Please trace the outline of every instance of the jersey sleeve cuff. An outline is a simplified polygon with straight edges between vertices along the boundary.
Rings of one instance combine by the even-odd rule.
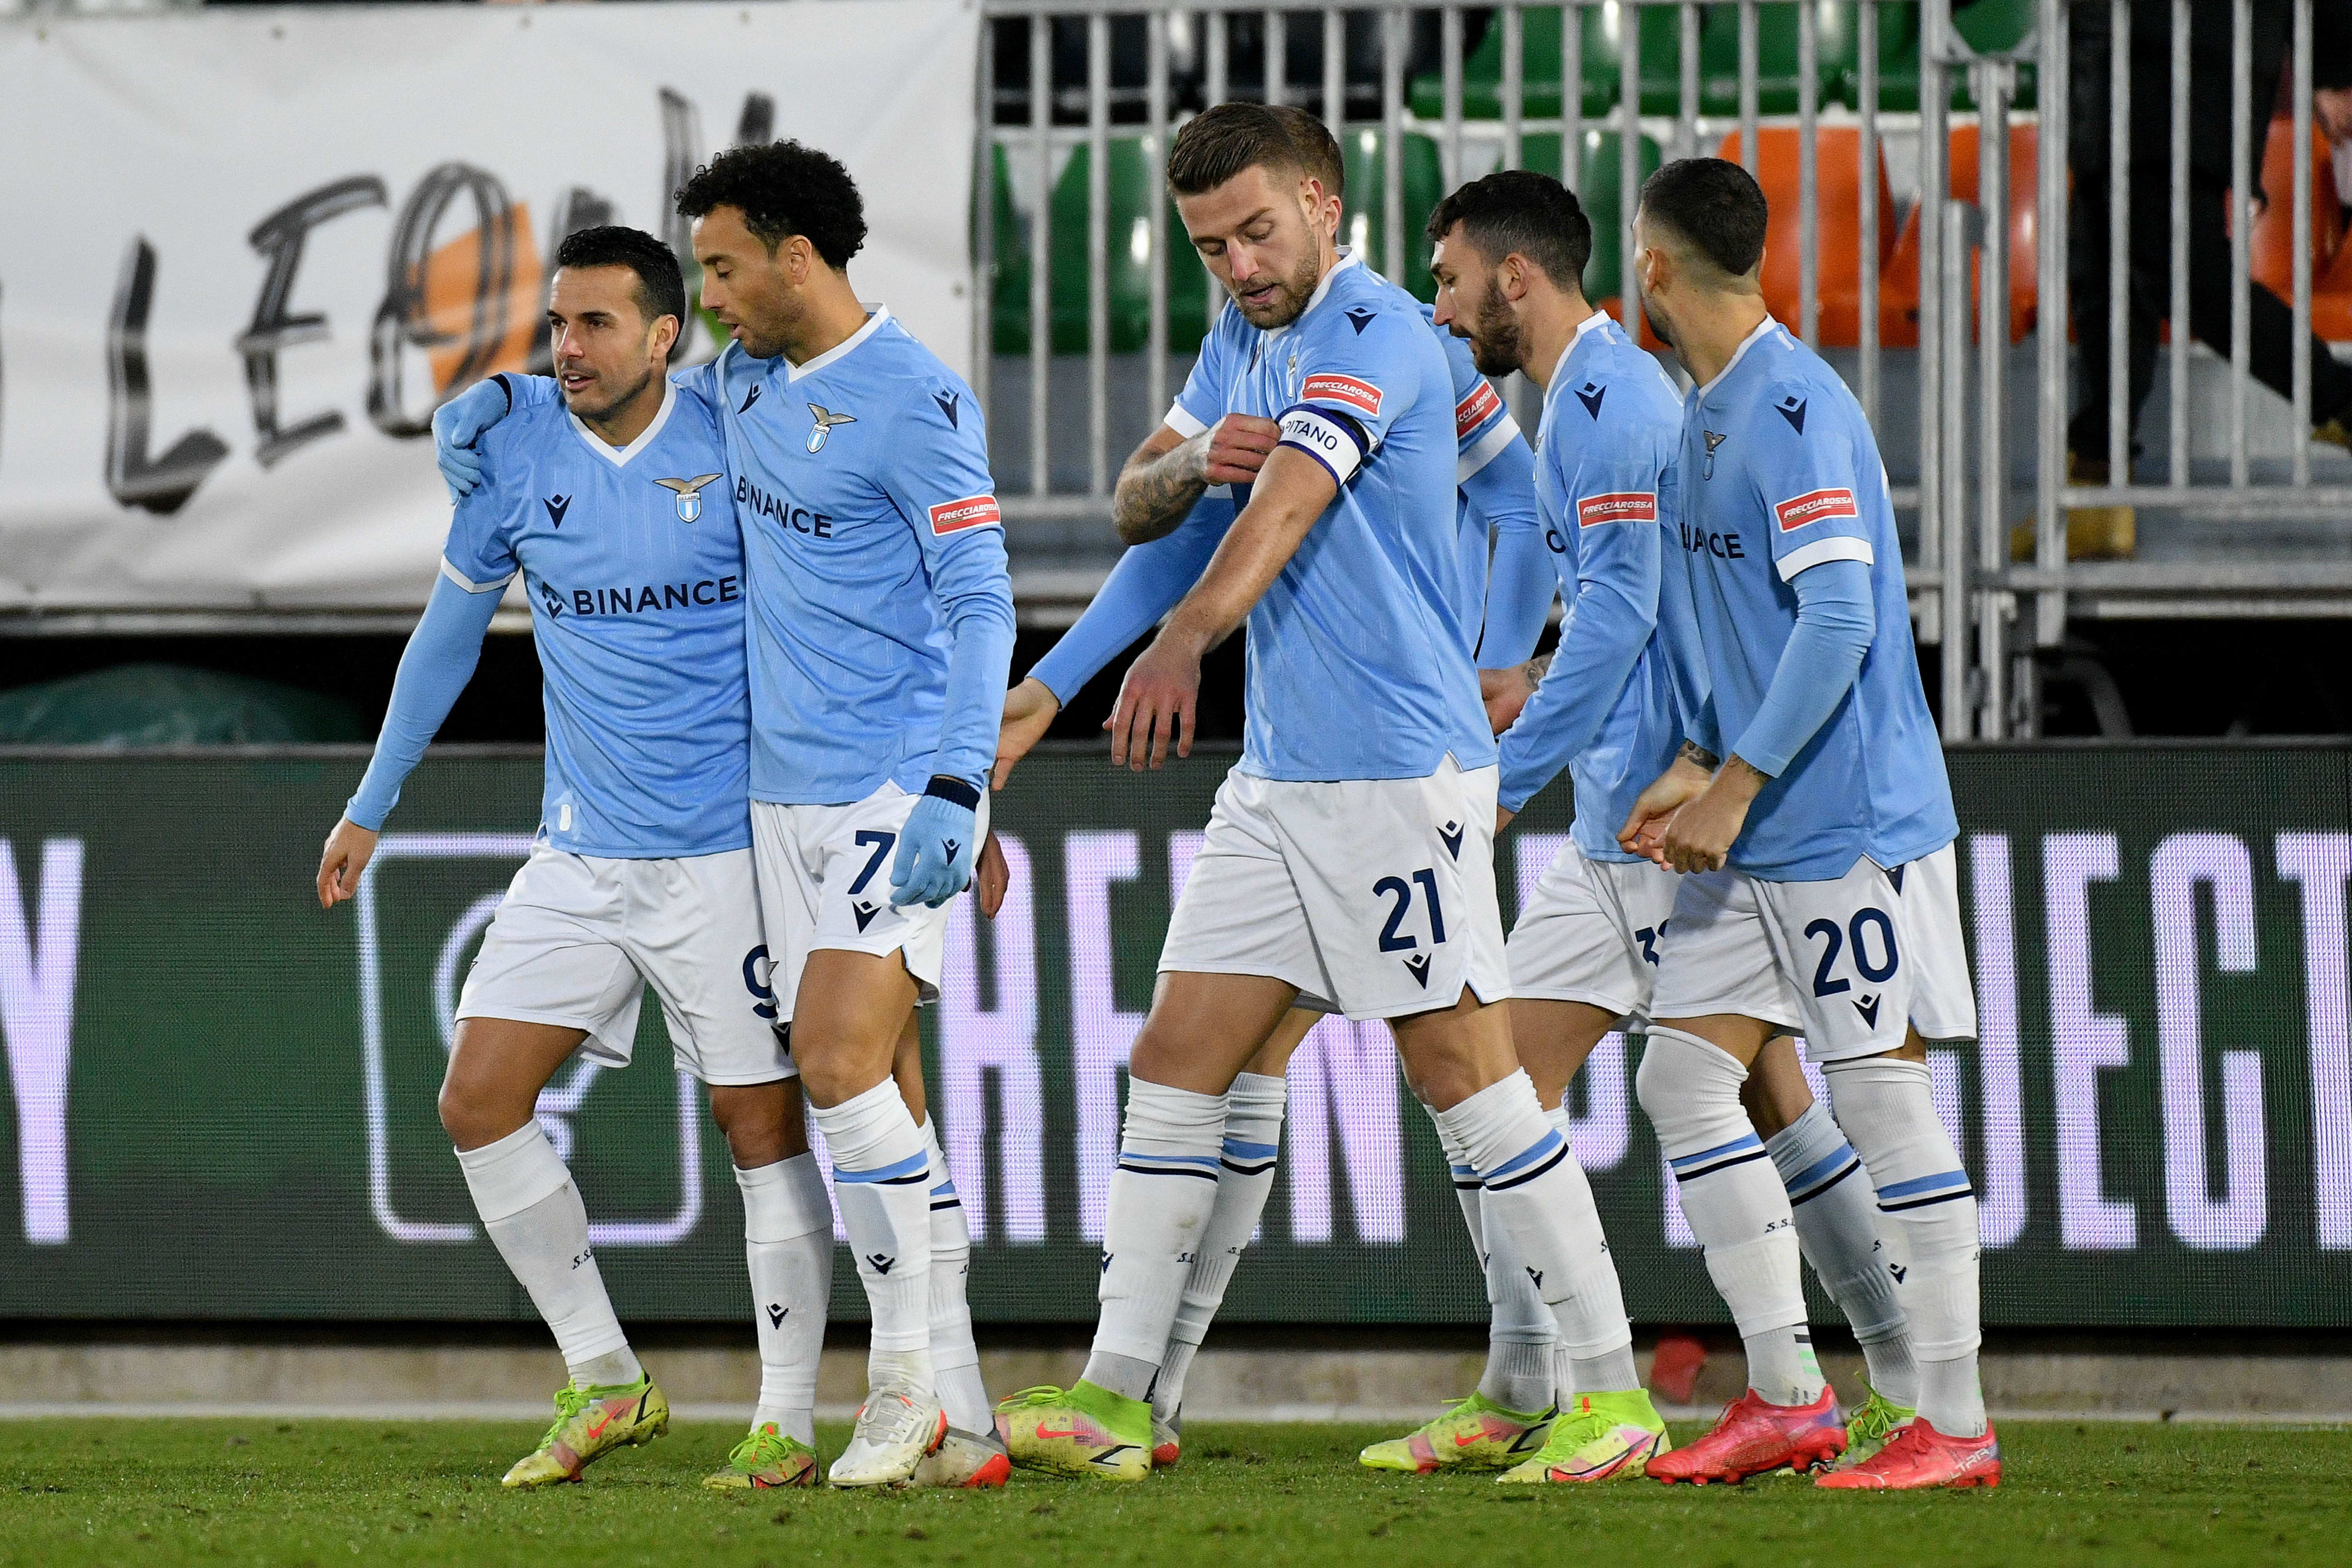
[[[1457,485],[1466,483],[1500,454],[1520,432],[1515,421],[1507,413],[1470,446],[1460,454],[1457,463]]]
[[[1164,419],[1165,424],[1185,439],[1190,439],[1206,431],[1210,427],[1187,411],[1181,402],[1173,402]]]
[[[1775,567],[1783,582],[1792,581],[1801,572],[1826,562],[1837,560],[1854,560],[1869,566],[1875,563],[1871,541],[1861,538],[1841,536],[1813,541],[1780,558]]]
[[[469,594],[481,594],[504,589],[516,574],[512,571],[490,580],[478,582],[463,576],[446,556],[441,560],[440,573]]]

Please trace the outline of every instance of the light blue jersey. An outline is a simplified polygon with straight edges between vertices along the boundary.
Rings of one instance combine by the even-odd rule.
[[[1332,473],[1339,492],[1249,616],[1243,773],[1288,782],[1418,778],[1435,773],[1449,752],[1465,769],[1489,766],[1495,755],[1472,661],[1479,590],[1465,576],[1455,499],[1459,455],[1452,370],[1414,298],[1344,255],[1290,327],[1261,332],[1229,305],[1218,319],[1167,422],[1188,437],[1232,413],[1281,421],[1285,444],[1310,453]]]
[[[1894,869],[1951,842],[1958,829],[1942,754],[1917,668],[1895,519],[1883,464],[1861,408],[1833,370],[1768,317],[1714,380],[1687,396],[1681,440],[1681,537],[1703,643],[1717,736],[1733,750],[1758,714],[1797,621],[1796,577],[1826,561],[1855,561],[1867,568],[1876,627],[1851,686],[1828,718],[1755,800],[1729,857],[1733,867],[1769,881],[1817,881],[1840,877],[1863,856]]]
[[[718,423],[700,402],[668,389],[655,422],[627,448],[614,448],[592,434],[557,402],[523,406],[482,435],[486,482],[457,505],[442,570],[468,593],[485,594],[522,572],[542,674],[547,742],[541,831],[556,849],[626,859],[704,855],[747,847],[750,711],[746,674],[744,561]]]
[[[932,775],[948,775],[982,789],[994,751],[1014,627],[1007,560],[981,413],[967,385],[887,314],[877,309],[853,338],[803,364],[751,359],[731,343],[714,362],[680,374],[679,383],[716,405],[726,434],[730,490],[741,523],[749,582],[752,741],[751,798],[782,804],[845,804],[866,799],[889,782],[919,794]]]
[[[1596,313],[1582,323],[1549,382],[1537,446],[1536,498],[1546,544],[1568,606],[1557,653],[1538,689],[1501,742],[1500,804],[1516,811],[1565,767],[1575,785],[1574,841],[1590,860],[1629,861],[1614,837],[1640,792],[1672,763],[1685,733],[1661,632],[1661,574],[1671,568],[1673,593],[1688,598],[1672,541],[1677,509],[1674,462],[1681,430],[1680,393],[1660,367],[1606,314]]]

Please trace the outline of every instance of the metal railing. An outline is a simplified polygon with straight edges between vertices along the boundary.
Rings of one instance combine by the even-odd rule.
[[[1631,227],[1646,140],[1669,157],[1727,150],[1780,193],[1776,244],[1792,228],[1798,260],[1782,319],[1832,358],[1879,430],[1909,543],[1908,574],[1920,640],[1942,647],[1939,704],[1948,738],[2034,734],[2040,709],[2036,653],[2060,643],[2071,615],[2352,614],[2352,483],[2316,483],[2312,455],[2312,0],[2294,0],[2292,44],[2294,371],[2287,461],[2253,457],[2250,430],[2275,447],[2278,415],[2252,404],[2248,204],[2239,197],[2231,235],[2231,336],[2219,361],[2171,335],[2161,478],[2134,476],[2126,408],[2129,182],[2158,175],[2131,166],[2129,71],[2117,65],[2109,111],[2108,438],[2104,481],[2070,482],[2065,439],[2076,358],[2058,324],[2068,323],[2070,0],[1978,5],[1955,26],[1952,0],[1764,6],[1756,0],[1570,0],[1554,61],[1531,57],[1528,34],[1558,6],[1268,8],[1231,0],[985,0],[996,47],[983,51],[975,385],[1024,428],[997,452],[1005,509],[1029,571],[1024,612],[1049,622],[1074,614],[1111,552],[1108,492],[1127,449],[1157,422],[1183,364],[1171,351],[1171,238],[1163,173],[1168,137],[1185,113],[1232,98],[1295,103],[1319,114],[1351,151],[1378,156],[1346,205],[1381,220],[1352,231],[1391,278],[1412,283],[1423,202],[1494,166],[1521,166],[1533,140],[1557,136],[1571,188],[1613,172],[1621,319],[1638,316]],[[2269,559],[2228,541],[2169,548],[2153,560],[2067,561],[2067,509],[2105,505],[2232,525],[2318,519],[2326,555]],[[1113,353],[1109,161],[1115,134],[1139,139],[1147,189],[1132,245],[1150,258],[1141,342]],[[1086,374],[1056,378],[1053,231],[1059,162],[1085,150]],[[2173,0],[2169,319],[2189,319],[2189,0]],[[1000,151],[1028,196],[1026,345],[998,354],[993,168]],[[2253,188],[2251,0],[2228,0],[2237,193]],[[2218,371],[2227,377],[2223,451],[2191,464],[2216,434],[2190,408]],[[1762,79],[1763,29],[1794,23],[1795,79]],[[1824,254],[1822,200],[1851,193],[1853,253]],[[2034,258],[2030,302],[2011,277],[2010,232],[2029,212]],[[2012,141],[2032,135],[2032,191],[2011,189]],[[2094,0],[2120,36],[2113,58],[2129,59],[2127,0]],[[1414,183],[1412,138],[1435,143],[1437,183]],[[1114,77],[1114,39],[1139,25],[1145,45]],[[1824,129],[1853,150],[1853,178],[1823,159]],[[1973,133],[1975,200],[1950,195],[1969,172],[1951,161]],[[1824,345],[1824,283],[1834,271],[1842,327]],[[1916,348],[1884,340],[1916,298]],[[2198,50],[2221,47],[2206,37],[2226,7],[2198,5]],[[2011,525],[2031,520],[2032,559],[2011,561]],[[1883,206],[1880,178],[1898,162],[1911,174]],[[1584,153],[1614,137],[1615,169],[1595,169]],[[1492,75],[1466,76],[1472,29],[1485,20],[1476,52]],[[1989,42],[1984,18],[1999,10],[2021,25]],[[1618,68],[1585,75],[1596,42]],[[1916,287],[1887,270],[1903,257],[1916,259]],[[1831,47],[1843,74],[1833,95],[1824,89]],[[1641,19],[1671,5],[1672,29]]]

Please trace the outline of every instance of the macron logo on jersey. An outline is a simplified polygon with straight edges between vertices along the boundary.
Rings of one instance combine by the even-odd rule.
[[[1301,401],[1323,400],[1339,403],[1370,416],[1378,416],[1384,397],[1380,388],[1366,381],[1349,375],[1327,372],[1308,376],[1304,382],[1299,394]]]
[[[1853,490],[1840,487],[1815,490],[1779,502],[1773,509],[1781,532],[1795,531],[1818,521],[1832,518],[1859,518],[1858,507]]]
[[[1455,413],[1457,440],[1465,437],[1488,419],[1501,408],[1501,401],[1489,383],[1481,378],[1473,391],[1458,402]]]
[[[973,528],[1000,525],[1002,520],[998,502],[993,496],[985,494],[935,505],[929,508],[929,517],[934,536],[944,536]]]
[[[1580,528],[1622,522],[1654,522],[1658,519],[1655,492],[1623,492],[1593,495],[1578,502],[1578,520]]]

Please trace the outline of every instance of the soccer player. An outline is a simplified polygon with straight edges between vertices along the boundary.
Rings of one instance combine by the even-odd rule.
[[[1518,1055],[1565,1133],[1564,1089],[1605,1033],[1649,1012],[1660,936],[1670,926],[1678,878],[1620,845],[1614,834],[1643,787],[1672,762],[1706,690],[1686,574],[1675,537],[1681,396],[1653,359],[1580,294],[1591,229],[1574,195],[1542,173],[1505,171],[1450,194],[1430,217],[1439,319],[1467,338],[1483,372],[1525,371],[1545,392],[1536,477],[1540,517],[1498,540],[1482,661],[1521,659],[1531,650],[1556,581],[1569,601],[1559,647],[1540,684],[1501,739],[1499,801],[1507,820],[1567,767],[1578,805],[1571,838],[1547,870],[1510,936],[1512,1032]],[[1916,1381],[1905,1322],[1864,1183],[1844,1181],[1859,1163],[1825,1107],[1814,1103],[1790,1040],[1780,1037],[1757,1056],[1747,1114],[1788,1188],[1803,1251],[1853,1326],[1870,1365],[1872,1392],[1848,1435],[1874,1446],[1911,1413]],[[1576,1354],[1547,1450],[1514,1476],[1571,1480],[1641,1472],[1643,1458],[1664,1451],[1664,1427],[1635,1380],[1620,1307],[1612,1322],[1588,1324],[1595,1347]]]
[[[1153,1396],[1153,1463],[1172,1466],[1181,1454],[1181,1411],[1188,1372],[1270,1193],[1286,1102],[1285,1073],[1290,1055],[1323,1014],[1294,1008],[1229,1088],[1216,1198],[1204,1241],[1190,1270]],[[1223,490],[1204,496],[1175,532],[1128,550],[1082,616],[1008,695],[996,766],[997,788],[1042,737],[1067,700],[1169,612],[1195,582],[1236,516],[1234,503]],[[1426,1469],[1437,1464],[1508,1462],[1540,1447],[1552,1400],[1552,1317],[1506,1244],[1497,1244],[1486,1270],[1494,1304],[1488,1364],[1476,1396],[1463,1403],[1441,1448],[1400,1439],[1367,1449],[1367,1462],[1387,1469]],[[1490,527],[1533,521],[1533,460],[1511,417],[1461,342],[1433,327],[1447,351],[1454,399],[1464,579],[1473,585],[1485,581]],[[1254,474],[1281,434],[1275,422],[1231,414],[1219,428],[1235,440],[1231,460]],[[1339,193],[1343,172],[1336,159],[1319,174]]]
[[[470,676],[500,593],[519,571],[527,586],[545,685],[547,773],[539,839],[496,914],[465,983],[439,1111],[484,1228],[553,1333],[571,1373],[546,1437],[504,1476],[508,1488],[574,1480],[593,1459],[664,1432],[668,1406],[625,1342],[591,1250],[583,1198],[534,1113],[540,1090],[575,1051],[607,1066],[629,1062],[644,988],[659,995],[677,1066],[705,1082],[741,1190],[763,1379],[752,1430],[713,1485],[804,1484],[814,1473],[813,1406],[833,1265],[832,1209],[806,1138],[793,1068],[775,1025],[746,808],[750,743],[742,554],[716,418],[670,386],[664,371],[687,308],[678,264],[659,239],[632,229],[602,226],[570,235],[559,248],[548,317],[562,399],[519,413],[485,443],[491,480],[458,502],[428,607],[406,647],[373,759],[322,853],[317,892],[327,907],[352,896],[401,787]]]
[[[1155,1001],[1133,1048],[1126,1124],[1107,1218],[1099,1326],[1085,1375],[1072,1390],[1039,1389],[999,1407],[1016,1463],[1132,1481],[1150,1474],[1152,1394],[1190,1270],[1214,1210],[1230,1086],[1297,1001],[1391,1022],[1409,1077],[1444,1132],[1507,1197],[1497,1205],[1548,1303],[1570,1300],[1599,1244],[1562,1218],[1564,1186],[1582,1178],[1510,1052],[1500,926],[1491,874],[1494,761],[1465,622],[1477,600],[1460,559],[1452,374],[1414,300],[1336,246],[1339,198],[1315,172],[1330,159],[1327,131],[1261,106],[1227,103],[1190,120],[1172,145],[1168,175],[1190,237],[1231,298],[1169,417],[1123,469],[1115,508],[1122,538],[1139,543],[1178,528],[1211,484],[1245,480],[1251,494],[1203,573],[1128,675],[1112,724],[1115,761],[1189,750],[1202,653],[1249,621],[1245,755],[1225,781],[1167,936]],[[1222,467],[1217,426],[1231,413],[1276,421],[1282,434],[1253,474]]]
[[[1918,1412],[1867,1462],[1821,1478],[1828,1488],[1998,1485],[2000,1458],[1978,1385],[1978,1229],[1972,1186],[1932,1103],[1925,1041],[1973,1040],[1977,1025],[1955,886],[1956,820],[1937,737],[1920,685],[1888,486],[1868,423],[1835,373],[1766,313],[1759,281],[1768,209],[1754,179],[1734,163],[1702,158],[1671,162],[1645,182],[1636,219],[1643,294],[1654,323],[1699,384],[1687,397],[1681,455],[1681,527],[1710,695],[1686,737],[1696,744],[1635,801],[1620,841],[1685,873],[1664,938],[1637,1092],[1678,1178],[1683,1207],[1744,1340],[1749,1389],[1710,1434],[1650,1465],[1663,1480],[1729,1480],[1782,1465],[1811,1469],[1836,1457],[1846,1437],[1808,1342],[1788,1192],[1766,1173],[1739,1098],[1743,1080],[1769,1039],[1800,1032],[1828,1081],[1832,1103],[1909,1257],[1897,1288],[1918,1356]]]
[[[780,1014],[793,1024],[793,1057],[833,1161],[835,1194],[872,1313],[868,1388],[851,1441],[828,1471],[835,1486],[1001,1484],[1006,1472],[972,1347],[958,1250],[967,1245],[961,1207],[932,1207],[948,1179],[935,1129],[919,1121],[892,1072],[894,1051],[915,1006],[937,1000],[949,903],[971,880],[1013,632],[1009,576],[981,416],[968,387],[882,309],[859,303],[845,271],[866,234],[860,196],[845,168],[821,151],[786,141],[731,149],[690,178],[677,194],[703,271],[702,303],[734,338],[717,360],[683,379],[719,412],[746,555],[752,737],[750,780],[753,847]]]

